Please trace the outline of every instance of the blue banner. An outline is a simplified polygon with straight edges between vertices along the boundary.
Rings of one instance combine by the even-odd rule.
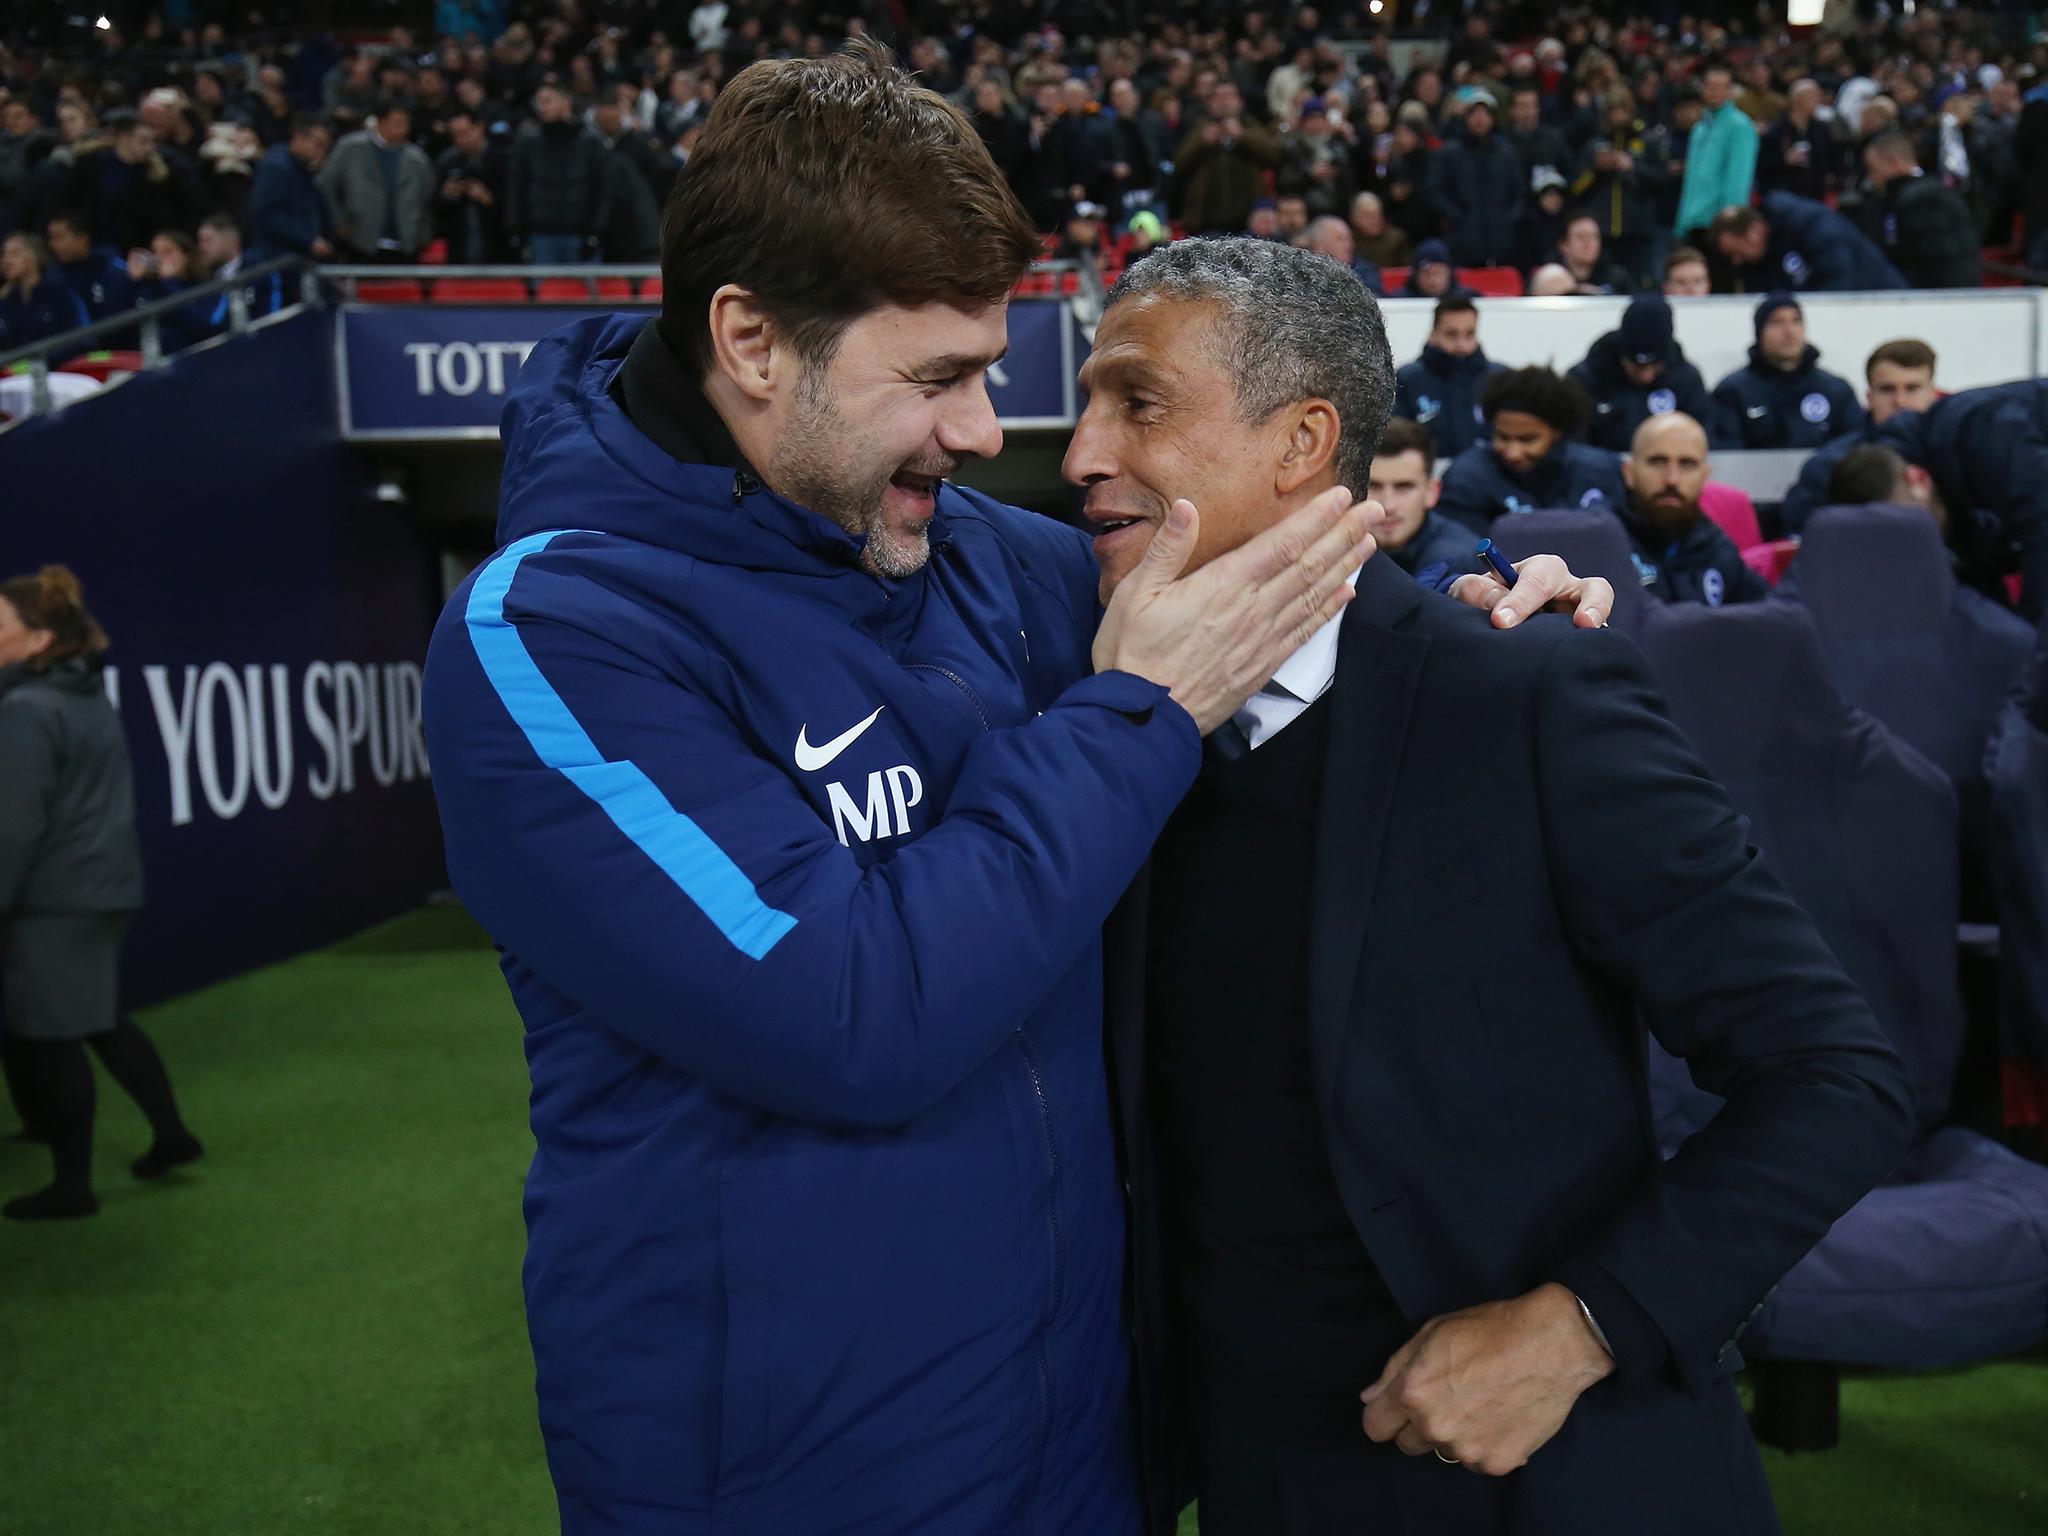
[[[495,438],[506,396],[527,354],[547,332],[607,310],[566,306],[346,306],[340,316],[343,435],[355,441]],[[1008,428],[1071,426],[1075,419],[1074,378],[1086,351],[1067,305],[1057,300],[1013,301],[1008,314],[1009,353],[990,374],[990,392],[999,417]]]

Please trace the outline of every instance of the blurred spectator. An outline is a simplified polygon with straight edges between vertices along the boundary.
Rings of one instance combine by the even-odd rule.
[[[1063,222],[1061,232],[1050,253],[1054,260],[1075,262],[1098,270],[1105,253],[1104,222],[1106,211],[1101,205],[1086,200],[1074,205]]]
[[[53,217],[47,225],[46,242],[56,269],[93,322],[131,308],[133,287],[121,255],[112,248],[95,244],[94,233],[85,215],[70,211]]]
[[[1602,132],[1587,144],[1572,191],[1596,218],[1603,247],[1614,263],[1629,275],[1631,289],[1654,284],[1669,234],[1662,203],[1672,179],[1668,162],[1668,138],[1661,129],[1650,127],[1637,116],[1635,100],[1627,91],[1614,91],[1605,99]]]
[[[1924,340],[1900,339],[1881,344],[1866,359],[1867,413],[1864,426],[1855,432],[1840,434],[1807,458],[1796,482],[1787,492],[1781,505],[1780,518],[1789,532],[1798,533],[1812,513],[1826,503],[1828,482],[1834,466],[1853,448],[1872,439],[1877,429],[1899,413],[1927,411],[1938,397],[1935,387],[1936,353]]]
[[[55,148],[55,137],[46,131],[28,101],[17,98],[0,102],[0,235],[16,227],[17,205],[28,182],[31,170]]]
[[[1435,307],[1431,331],[1420,358],[1398,369],[1394,414],[1428,429],[1441,455],[1455,458],[1478,438],[1485,421],[1479,398],[1487,381],[1505,370],[1485,356],[1478,338],[1478,308],[1471,296],[1461,293],[1441,298]]]
[[[1516,150],[1494,134],[1496,104],[1490,94],[1480,90],[1473,95],[1464,114],[1465,137],[1451,142],[1435,159],[1428,195],[1442,215],[1446,239],[1453,261],[1460,266],[1512,265],[1516,254],[1516,228],[1527,190]]]
[[[254,130],[265,149],[288,140],[291,134],[294,111],[287,91],[285,71],[276,64],[264,64],[256,71],[254,84],[235,111],[235,115]]]
[[[1567,219],[1564,236],[1556,248],[1555,260],[1571,274],[1577,294],[1592,296],[1629,293],[1633,289],[1627,270],[1606,258],[1603,250],[1600,220],[1592,213],[1581,212]]]
[[[333,212],[316,177],[329,152],[331,134],[317,118],[303,116],[295,119],[289,141],[271,146],[257,166],[246,213],[251,258],[260,263],[292,254],[325,261],[335,255]]]
[[[1518,223],[1516,266],[1527,272],[1539,266],[1555,264],[1557,246],[1564,237],[1568,220],[1566,181],[1562,174],[1546,166],[1534,172],[1531,194]]]
[[[1401,296],[1406,297],[1440,298],[1450,294],[1457,285],[1455,269],[1451,265],[1447,246],[1440,240],[1424,240],[1415,250],[1409,280]]]
[[[1965,201],[1939,179],[1928,175],[1920,168],[1910,137],[1893,129],[1877,136],[1864,149],[1864,163],[1880,214],[1880,245],[1883,253],[1911,287],[1931,289],[1980,287],[1983,276],[1976,220]]]
[[[1388,219],[1418,245],[1439,236],[1441,220],[1429,194],[1434,152],[1431,146],[1428,113],[1419,102],[1405,102],[1390,131],[1373,145],[1372,188],[1382,196]]]
[[[1821,87],[1810,78],[1796,81],[1788,96],[1785,114],[1765,128],[1760,139],[1756,180],[1764,192],[1782,191],[1815,201],[1823,201],[1831,189],[1833,170],[1840,161],[1831,126],[1818,115],[1823,98]]]
[[[1255,239],[1281,241],[1277,200],[1269,198],[1259,198],[1253,203],[1247,217],[1243,233]]]
[[[1538,171],[1549,170],[1562,181],[1569,181],[1577,160],[1560,130],[1542,122],[1542,91],[1534,80],[1515,85],[1510,95],[1509,124],[1502,137],[1515,151],[1522,166],[1521,187],[1533,192]]]
[[[1662,297],[1647,295],[1632,299],[1617,329],[1600,337],[1569,375],[1587,394],[1595,409],[1586,436],[1594,446],[1626,452],[1641,424],[1649,418],[1679,411],[1707,427],[1718,416],[1710,395],[1696,367],[1689,363],[1675,338],[1671,308]]]
[[[1304,237],[1308,249],[1329,257],[1350,270],[1374,295],[1385,296],[1380,270],[1375,264],[1357,257],[1354,238],[1346,220],[1325,213],[1316,217],[1309,226]]]
[[[1166,227],[1157,213],[1147,210],[1132,216],[1128,226],[1129,239],[1126,256],[1127,263],[1136,261],[1159,246],[1169,242]]]
[[[506,224],[509,237],[525,244],[530,263],[543,266],[582,264],[589,259],[597,239],[602,217],[606,153],[601,142],[574,117],[571,97],[557,84],[543,84],[533,97],[537,119],[522,126],[513,144],[507,181]]]
[[[1375,192],[1362,192],[1354,199],[1350,212],[1350,222],[1358,257],[1371,263],[1377,268],[1408,265],[1413,245],[1406,233],[1388,223],[1382,201]]]
[[[1159,193],[1160,168],[1168,153],[1165,128],[1158,115],[1143,108],[1137,88],[1130,79],[1116,79],[1109,86],[1106,101],[1109,111],[1105,120],[1106,168],[1101,189],[1112,216],[1127,216],[1151,205]]]
[[[1533,269],[1528,276],[1525,292],[1529,297],[1551,297],[1574,296],[1577,291],[1577,284],[1572,274],[1558,262],[1547,262]]]
[[[415,262],[433,235],[434,169],[424,152],[410,142],[411,117],[408,107],[389,99],[377,108],[366,127],[338,141],[319,174],[319,184],[333,206],[337,243],[348,257],[365,262]]]
[[[358,120],[366,119],[376,108],[382,95],[376,76],[376,56],[368,49],[363,47],[347,57],[330,71],[322,86],[322,108],[328,116],[344,113]]]
[[[1279,138],[1269,130],[1244,119],[1242,94],[1234,83],[1223,80],[1210,89],[1205,115],[1182,142],[1175,164],[1185,187],[1184,220],[1191,232],[1198,234],[1230,233],[1244,228],[1253,203],[1260,197],[1264,171],[1276,168],[1283,157]]]
[[[1293,192],[1302,198],[1305,214],[1342,214],[1349,207],[1358,190],[1353,164],[1357,138],[1341,106],[1313,96],[1305,102],[1286,141],[1276,183],[1283,193]]]
[[[1275,214],[1273,238],[1283,243],[1297,244],[1308,229],[1309,217],[1306,200],[1299,194],[1284,193],[1273,201]]]
[[[1761,211],[1746,207],[1728,207],[1714,218],[1710,233],[1717,250],[1736,270],[1743,291],[1860,291],[1900,289],[1907,285],[1881,251],[1841,215],[1819,203],[1777,191],[1766,196]]]
[[[1572,440],[1583,430],[1591,408],[1579,386],[1546,368],[1535,366],[1495,373],[1480,395],[1489,435],[1453,458],[1443,477],[1437,510],[1473,531],[1484,533],[1495,517],[1552,508],[1622,508],[1626,495],[1615,454]]]
[[[1664,601],[1696,601],[1711,606],[1768,599],[1771,587],[1747,565],[1732,540],[1701,510],[1700,499],[1709,477],[1709,442],[1702,424],[1688,413],[1671,412],[1647,417],[1634,432],[1629,456],[1621,462],[1628,500],[1616,508],[1632,542],[1635,564],[1645,587]]]
[[[1725,209],[1748,206],[1758,157],[1758,134],[1753,120],[1732,101],[1733,71],[1724,61],[1713,60],[1701,72],[1701,117],[1691,130],[1683,153],[1684,169],[1674,233],[1683,241],[1693,229],[1707,226]]]
[[[457,265],[486,265],[510,259],[503,227],[508,158],[502,146],[492,141],[483,123],[471,111],[459,109],[447,119],[452,143],[436,163],[436,228],[446,243],[448,262]]]
[[[1818,367],[1820,353],[1807,340],[1803,313],[1795,297],[1786,291],[1767,295],[1754,313],[1756,340],[1750,351],[1750,362],[1721,381],[1712,394],[1732,441],[1747,449],[1815,448],[1839,434],[1859,431],[1865,416],[1848,381]]]
[[[1737,98],[1737,104],[1759,127],[1774,122],[1787,110],[1787,97],[1776,89],[1773,79],[1770,59],[1762,54],[1751,59],[1746,71],[1744,85]]]
[[[2021,213],[2026,242],[2024,264],[2035,273],[2048,272],[2048,78],[2026,90],[2014,140],[2014,150],[2021,178]]]
[[[637,125],[630,112],[631,86],[620,86],[598,104],[593,114],[594,131],[607,152],[606,201],[599,234],[603,260],[622,263],[657,262],[660,254],[661,214],[679,169],[675,159]]]
[[[264,151],[255,131],[246,125],[223,119],[212,124],[199,151],[202,203],[224,209],[239,217],[244,212],[252,189],[254,170]]]
[[[24,231],[15,231],[0,241],[0,351],[6,351],[89,324],[91,316],[71,286],[55,270],[42,240]]]
[[[196,241],[181,230],[160,231],[146,248],[130,252],[126,268],[132,285],[132,308],[172,299],[206,280],[200,268]],[[160,346],[165,353],[182,349],[217,332],[213,319],[216,302],[199,300],[157,317]]]
[[[998,169],[1021,196],[1026,186],[1026,165],[1031,153],[1028,130],[1024,118],[1014,110],[1001,83],[993,78],[983,78],[975,88],[969,117]],[[664,110],[664,122],[669,123],[671,136],[679,136],[685,123],[680,116],[672,118]],[[691,105],[695,106],[694,91],[691,87]]]
[[[1412,420],[1397,416],[1389,421],[1371,465],[1367,496],[1381,508],[1381,516],[1372,530],[1380,550],[1411,575],[1437,565],[1444,565],[1453,575],[1478,571],[1475,534],[1434,511],[1441,487],[1435,473],[1436,452],[1428,430]]]
[[[1706,296],[1711,293],[1709,266],[1705,255],[1691,246],[1682,246],[1673,250],[1664,265],[1663,292],[1667,298]]]
[[[197,196],[157,150],[154,131],[132,112],[114,112],[106,118],[107,140],[76,146],[69,205],[85,215],[98,236],[118,249],[143,246],[158,229],[187,225],[194,216]]]

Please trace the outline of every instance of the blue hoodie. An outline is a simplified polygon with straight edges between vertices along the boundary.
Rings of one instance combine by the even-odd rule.
[[[436,629],[425,680],[426,730],[454,888],[492,934],[525,1028],[537,1152],[527,1179],[525,1288],[544,1435],[565,1533],[1126,1533],[1139,1528],[1122,1304],[1124,1225],[1105,1094],[1099,927],[1200,766],[1197,730],[1161,688],[1126,674],[1089,675],[1097,574],[1077,532],[947,485],[939,488],[928,566],[900,583],[859,569],[860,540],[768,491],[744,468],[680,462],[642,433],[608,391],[644,321],[604,316],[555,331],[528,358],[506,409],[499,552],[458,590]]]

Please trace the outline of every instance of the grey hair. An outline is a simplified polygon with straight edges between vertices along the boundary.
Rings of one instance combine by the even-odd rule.
[[[1157,249],[1129,267],[1109,294],[1108,305],[1154,296],[1217,307],[1219,360],[1233,378],[1240,418],[1249,423],[1263,422],[1284,407],[1315,398],[1328,400],[1337,410],[1341,427],[1334,463],[1339,482],[1361,497],[1395,398],[1395,378],[1390,346],[1378,302],[1354,273],[1328,256],[1250,237],[1185,239]]]

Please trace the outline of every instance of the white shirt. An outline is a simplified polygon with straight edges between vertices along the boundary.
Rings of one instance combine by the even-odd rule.
[[[1342,613],[1319,629],[1279,667],[1271,680],[1241,708],[1232,720],[1244,734],[1250,748],[1255,750],[1294,720],[1327,691],[1334,681]],[[1356,573],[1350,579],[1355,587]]]

